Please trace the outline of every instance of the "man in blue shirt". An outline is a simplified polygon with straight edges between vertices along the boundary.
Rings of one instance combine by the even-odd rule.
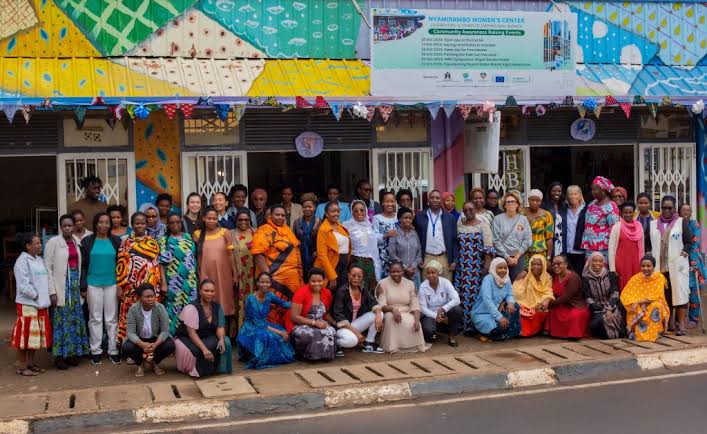
[[[340,217],[339,222],[342,223],[348,220],[352,217],[350,207],[348,203],[339,200],[340,190],[338,186],[333,185],[328,187],[327,192],[327,201],[318,205],[315,212],[315,217],[321,221],[324,217],[325,212],[324,211],[327,202],[333,202],[338,203],[340,210]]]

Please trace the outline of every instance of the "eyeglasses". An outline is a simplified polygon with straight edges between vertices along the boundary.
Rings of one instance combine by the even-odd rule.
[[[505,204],[515,204],[518,203],[514,200],[507,200],[506,199]]]
[[[664,210],[672,210],[675,208],[672,206],[662,206],[661,209]]]
[[[358,209],[354,209],[353,212],[356,213],[361,213],[365,212],[365,209],[364,209],[356,208]]]

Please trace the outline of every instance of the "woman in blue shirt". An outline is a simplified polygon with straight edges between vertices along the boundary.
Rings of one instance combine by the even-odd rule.
[[[481,336],[482,341],[490,340],[498,341],[510,339],[520,334],[520,324],[519,307],[513,296],[508,266],[504,258],[496,258],[490,263],[489,274],[483,279],[478,299],[472,309],[472,322]]]
[[[110,235],[111,221],[109,214],[102,212],[95,215],[94,220],[94,233],[83,239],[81,243],[82,260],[81,265],[81,290],[87,294],[86,299],[89,315],[89,342],[93,365],[101,365],[102,343],[104,320],[108,341],[108,354],[112,363],[119,364],[120,358],[116,342],[118,327],[118,311],[116,271],[117,254],[121,243],[120,238]]]

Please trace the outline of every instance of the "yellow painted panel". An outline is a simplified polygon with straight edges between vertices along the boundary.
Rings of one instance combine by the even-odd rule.
[[[248,91],[248,95],[253,96],[347,96],[366,96],[370,94],[370,68],[361,61],[357,60],[346,61],[334,60],[267,60],[263,71],[255,81]]]

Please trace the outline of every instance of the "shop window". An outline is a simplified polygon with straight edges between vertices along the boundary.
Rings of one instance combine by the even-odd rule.
[[[683,140],[692,141],[692,136],[690,126],[690,118],[688,114],[684,112],[669,112],[665,113],[658,113],[655,118],[649,113],[641,114],[640,139],[645,140],[674,140],[679,141]]]
[[[395,116],[392,116],[386,124],[381,124],[376,126],[376,137],[378,143],[405,143],[426,144],[428,140],[426,116],[424,112],[419,112],[411,111],[409,112],[404,112]]]
[[[240,143],[239,122],[233,112],[229,112],[227,119],[223,121],[214,114],[210,114],[198,115],[192,118],[184,119],[185,145],[190,146],[217,145],[234,145]]]

